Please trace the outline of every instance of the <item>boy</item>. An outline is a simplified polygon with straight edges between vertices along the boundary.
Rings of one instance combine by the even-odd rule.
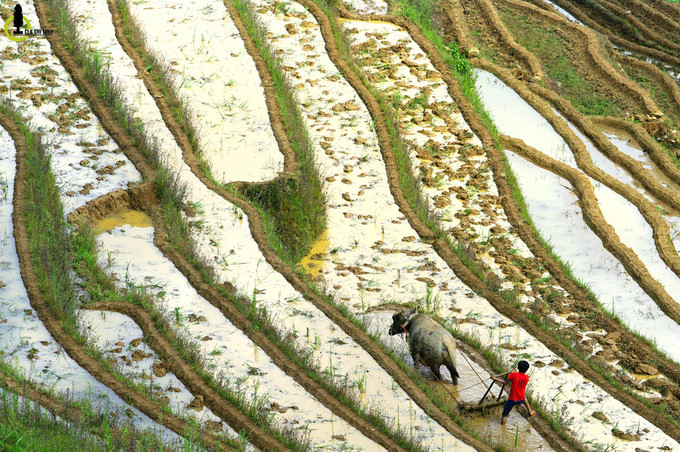
[[[525,373],[529,368],[529,362],[522,360],[517,365],[519,372],[511,373],[506,377],[507,381],[502,380],[496,376],[492,376],[492,379],[504,386],[508,381],[511,382],[511,386],[510,393],[503,410],[501,421],[501,425],[506,425],[507,417],[514,406],[523,403],[528,410],[529,416],[533,416],[534,412],[531,409],[525,397],[525,390],[530,377]]]

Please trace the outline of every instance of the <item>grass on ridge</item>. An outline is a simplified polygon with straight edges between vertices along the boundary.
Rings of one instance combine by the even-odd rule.
[[[294,265],[309,252],[313,244],[326,228],[326,204],[322,185],[313,157],[313,150],[292,90],[281,69],[280,65],[255,18],[250,5],[242,0],[225,0],[232,2],[257,49],[264,60],[273,79],[275,93],[285,127],[298,162],[296,173],[291,176],[281,176],[269,182],[248,185],[242,190],[245,197],[255,205],[261,213],[265,222],[270,242],[279,256],[290,265]]]

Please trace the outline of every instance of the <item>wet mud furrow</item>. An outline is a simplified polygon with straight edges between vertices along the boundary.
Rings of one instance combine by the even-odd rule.
[[[607,10],[609,14],[597,14],[592,8],[588,8],[602,24],[611,24],[612,18],[616,17],[620,26],[615,28],[623,35],[628,38],[631,33],[636,40],[648,46],[652,46],[666,53],[677,56],[680,45],[672,41],[677,39],[677,30],[668,31],[668,27],[672,27],[674,21],[660,12],[649,14],[650,8],[638,1],[630,2],[623,2],[603,0],[598,3]]]
[[[664,26],[660,25],[653,30],[648,27],[645,23],[652,23],[658,21],[658,18],[646,15],[641,3],[636,3],[628,9],[614,1],[600,0],[600,4],[605,7],[616,16],[625,18],[624,20],[628,22],[636,32],[638,39],[643,42],[648,43],[652,43],[658,48],[666,53],[675,54],[680,49],[680,45],[665,38]],[[666,22],[668,25],[671,21],[666,17]]]
[[[448,21],[449,29],[456,42],[463,53],[465,55],[469,58],[475,58],[479,56],[479,50],[472,43],[468,35],[465,31],[467,28],[465,16],[463,8],[459,0],[449,0],[444,8],[443,8],[445,16]]]
[[[167,413],[159,403],[150,400],[140,393],[130,388],[111,374],[96,360],[87,353],[63,328],[60,321],[53,315],[47,303],[41,293],[34,272],[30,254],[26,225],[24,219],[24,203],[26,187],[26,143],[15,124],[5,114],[0,114],[0,125],[8,131],[15,142],[17,153],[17,170],[15,178],[15,188],[13,201],[14,209],[12,215],[15,241],[20,264],[21,274],[33,308],[42,322],[54,339],[75,362],[85,369],[97,380],[112,390],[120,397],[156,422],[168,428],[181,436],[186,432],[189,426],[186,421],[173,415]],[[209,435],[205,435],[205,444],[214,449],[218,444],[217,439]]]
[[[614,0],[613,3],[617,3],[625,9],[624,14],[628,17],[628,11],[635,15],[640,17],[641,21],[648,24],[653,24],[656,30],[663,29],[664,36],[668,39],[677,39],[678,33],[680,33],[680,24],[677,19],[672,14],[668,15],[662,5],[669,2],[654,2],[653,6],[644,1],[634,0]]]
[[[512,308],[508,308],[507,304],[498,295],[492,296],[484,284],[466,268],[450,250],[443,240],[442,243],[436,242],[437,250],[441,256],[446,256],[447,261],[459,276],[463,275],[462,279],[468,286],[483,292],[487,297],[492,297],[492,303],[499,312],[503,312],[522,325],[526,324],[524,315],[518,310]],[[529,325],[531,333],[542,340],[546,336],[545,343],[553,350],[558,349],[561,356],[567,356],[571,364],[573,358],[579,372],[606,388],[611,389],[613,393],[617,393],[613,386],[607,383],[605,379],[600,377],[583,361],[573,353],[565,352],[565,347],[553,340],[538,328]],[[408,220],[412,222],[416,222],[419,220],[412,218]],[[427,51],[428,47],[423,44],[423,49]],[[623,400],[626,400],[626,396],[622,395]],[[377,19],[374,15],[371,19]]]

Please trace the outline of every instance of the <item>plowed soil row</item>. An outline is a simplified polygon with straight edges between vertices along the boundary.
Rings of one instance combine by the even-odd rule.
[[[638,165],[620,154],[597,130],[589,125],[587,120],[580,115],[566,102],[562,100],[560,104],[561,113],[565,115],[585,133],[593,142],[599,150],[632,173],[641,183],[661,201],[676,207],[679,198],[677,194],[661,186]],[[666,91],[674,107],[680,108],[680,89],[672,78],[654,66],[626,56],[625,60],[650,72],[660,87]],[[509,32],[498,18],[495,10],[490,7],[482,7],[484,19],[493,27],[492,36],[498,35],[501,42],[514,42]],[[658,118],[660,112],[650,94],[645,90],[638,87],[634,90],[639,93],[645,104],[655,111],[654,118],[645,118],[643,124],[650,133],[658,133],[660,128]],[[534,59],[533,55],[521,46],[513,46],[506,57],[513,61],[513,55],[519,54],[522,60],[530,61]],[[606,69],[614,77],[619,78],[623,76],[604,60],[601,55],[594,57],[602,62],[599,66]],[[652,156],[661,168],[669,168],[670,160],[655,152]],[[528,83],[529,87],[547,100],[551,101],[559,98],[553,95],[549,100],[544,94],[548,91],[538,92],[539,85]],[[516,8],[522,6],[534,11],[535,7],[513,0],[503,0]],[[456,35],[466,35],[464,24],[451,24]],[[629,79],[623,86],[627,88],[636,85]],[[583,28],[574,25],[562,18],[562,23],[577,28]],[[489,0],[476,0],[480,5],[489,4]],[[512,75],[523,80],[522,75],[513,70]],[[599,50],[594,53],[600,55]]]
[[[617,388],[598,373],[581,357],[558,341],[549,333],[532,323],[520,309],[509,306],[498,294],[490,291],[486,284],[470,271],[450,248],[444,240],[436,240],[435,249],[465,284],[482,294],[501,313],[516,322],[555,353],[561,356],[581,374],[675,438],[680,438],[680,429],[662,416],[624,391]],[[514,202],[503,169],[502,157],[495,147],[491,135],[482,125],[471,106],[460,92],[445,63],[417,27],[403,17],[380,16],[376,15],[360,16],[345,12],[345,17],[349,19],[377,20],[394,23],[407,29],[415,41],[430,57],[433,64],[449,87],[449,93],[457,102],[466,121],[482,140],[494,163],[494,178],[501,192],[508,196],[502,196],[506,210],[511,221],[521,232],[522,237],[536,255],[544,257],[548,261],[552,261],[543,247],[520,216],[518,207]],[[381,149],[389,172],[395,170],[388,163],[394,159],[394,152],[386,139],[380,133],[383,117],[379,110],[377,113],[372,108],[373,97],[367,98],[363,87],[355,87],[351,75],[347,75],[343,69],[343,63],[333,60],[360,95],[376,120],[376,125],[381,141]],[[402,206],[403,195],[394,197],[411,224],[421,235],[421,239],[425,240],[430,237],[432,232],[413,214],[409,206]],[[323,30],[330,27],[327,21],[319,18],[320,11],[306,1],[300,2],[313,13],[321,26],[326,40],[327,52],[332,55],[334,48],[329,48],[330,38],[330,30]],[[390,179],[392,190],[399,190],[399,185],[392,182],[398,177],[395,173]],[[563,270],[559,264],[552,262],[551,268],[563,274]],[[615,325],[613,331],[622,330],[620,325]],[[574,287],[574,283],[570,281],[569,286]]]
[[[26,154],[27,144],[17,125],[8,117],[0,112],[0,124],[10,135],[14,141],[16,149],[17,170],[15,178],[12,220],[13,218],[13,233],[20,265],[21,276],[29,296],[31,306],[36,312],[39,318],[54,339],[74,361],[100,382],[108,387],[124,400],[160,424],[181,435],[189,428],[188,423],[182,419],[166,412],[160,404],[150,400],[141,393],[130,388],[110,373],[66,332],[59,321],[54,315],[40,291],[31,259],[27,232],[24,215],[26,184]],[[217,439],[211,435],[205,435],[205,444],[215,449],[219,444]]]
[[[608,332],[619,331],[623,336],[620,346],[630,356],[631,352],[634,356],[647,357],[654,356],[654,362],[659,364],[659,369],[663,368],[662,372],[675,380],[676,384],[680,379],[680,371],[674,363],[659,356],[654,349],[624,328],[596,306],[586,293],[571,280],[566,275],[560,265],[553,261],[536,241],[532,233],[527,234],[526,228],[520,226],[524,222],[514,215],[516,207],[511,207],[507,210],[509,218],[514,219],[513,223],[517,226],[523,239],[538,256],[542,256],[546,263],[546,267],[562,286],[575,296],[579,305],[572,308],[583,313],[596,314],[593,324],[603,328]],[[612,118],[604,121],[615,123],[619,126],[628,129],[652,156],[656,155],[659,160],[665,165],[667,174],[674,174],[677,181],[677,170],[665,153],[651,137],[638,125]],[[521,92],[523,83],[507,71],[485,61],[473,60],[473,63],[494,73],[516,90]],[[447,25],[454,36],[466,36],[469,43],[468,31],[459,23],[456,24],[455,28],[449,21]],[[554,94],[543,88],[540,92],[553,103],[568,103]],[[573,108],[564,115],[570,120],[574,120]],[[677,439],[678,431],[677,426],[672,428],[673,436]],[[538,86],[534,83],[526,83],[534,89]],[[645,413],[651,410],[645,409],[639,413],[647,417]],[[500,191],[504,186],[497,181]],[[630,360],[622,360],[622,363],[630,363]],[[449,18],[456,18],[451,13]],[[673,409],[677,412],[677,407]]]

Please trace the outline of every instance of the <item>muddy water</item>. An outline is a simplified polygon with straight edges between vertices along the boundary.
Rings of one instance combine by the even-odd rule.
[[[145,212],[129,209],[104,218],[97,223],[95,229],[95,233],[99,234],[106,231],[110,231],[116,228],[126,226],[137,227],[141,227],[143,228],[152,226],[152,220]]]
[[[53,389],[57,395],[68,392],[73,397],[79,400],[88,399],[94,408],[122,412],[130,407],[110,389],[98,381],[68,356],[54,340],[31,306],[20,272],[14,237],[12,233],[12,221],[14,182],[16,168],[14,143],[8,133],[0,127],[0,353],[1,359],[40,387]],[[159,429],[160,433],[169,440],[177,440],[177,435],[160,426],[136,409],[131,409],[131,420],[141,428]]]
[[[314,243],[308,254],[300,260],[299,264],[307,274],[311,276],[312,278],[320,274],[327,260],[321,255],[325,255],[328,251],[329,244],[328,235],[328,231],[324,231],[318,241]]]

